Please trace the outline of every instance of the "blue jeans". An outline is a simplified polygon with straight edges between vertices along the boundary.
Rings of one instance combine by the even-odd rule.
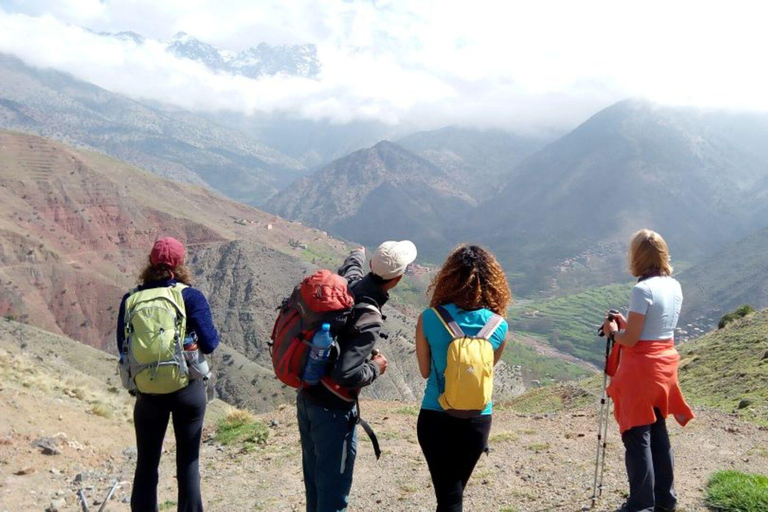
[[[314,404],[299,393],[297,399],[297,416],[302,448],[302,458],[306,500],[306,512],[345,512],[348,505],[353,476],[353,472],[357,449],[356,418],[356,408],[349,411],[330,409]]]

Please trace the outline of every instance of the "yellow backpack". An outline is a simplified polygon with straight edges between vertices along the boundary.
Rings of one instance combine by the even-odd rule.
[[[453,339],[448,346],[447,363],[441,385],[443,391],[439,397],[440,406],[449,414],[460,417],[470,417],[479,415],[491,401],[493,386],[494,349],[489,339],[504,320],[501,316],[494,314],[476,336],[467,336],[445,308],[439,306],[433,309]]]

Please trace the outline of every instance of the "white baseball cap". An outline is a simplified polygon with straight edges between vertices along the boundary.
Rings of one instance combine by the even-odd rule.
[[[388,241],[381,244],[374,253],[371,259],[371,271],[376,275],[386,280],[397,278],[405,273],[406,267],[416,259],[417,255],[417,250],[415,244],[410,241],[407,240],[403,241]]]

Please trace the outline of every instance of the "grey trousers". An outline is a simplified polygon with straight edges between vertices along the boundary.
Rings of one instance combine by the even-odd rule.
[[[656,422],[650,425],[635,427],[623,433],[622,438],[626,451],[626,465],[630,489],[630,493],[626,508],[627,512],[662,512],[674,510],[677,502],[677,497],[674,488],[674,460],[665,420],[661,415],[659,410],[655,408]]]

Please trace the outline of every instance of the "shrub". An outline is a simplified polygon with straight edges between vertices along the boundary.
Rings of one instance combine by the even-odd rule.
[[[729,323],[733,321],[744,317],[756,311],[751,305],[743,305],[735,310],[724,315],[720,320],[718,324],[718,329],[722,329]]]
[[[757,474],[747,474],[731,470],[719,471],[711,476],[707,485],[707,502],[712,508],[724,512],[747,512],[768,510],[768,476]]]
[[[267,441],[269,434],[267,427],[256,419],[250,411],[234,408],[229,409],[225,416],[219,420],[217,426],[216,439],[222,444],[244,443],[248,447],[252,447],[257,444],[263,444]]]
[[[94,402],[91,407],[91,411],[94,415],[109,419],[112,417],[112,410],[105,404],[101,402]]]

